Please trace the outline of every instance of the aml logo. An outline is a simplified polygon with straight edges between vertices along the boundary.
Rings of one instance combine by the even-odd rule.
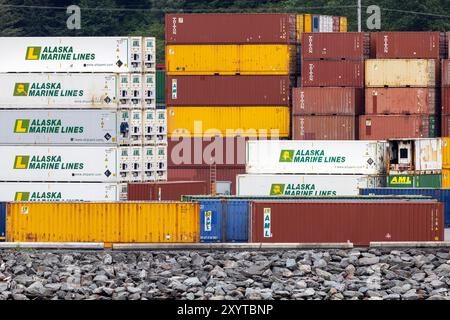
[[[15,195],[14,201],[28,201],[29,199],[30,193],[28,192],[16,192]]]
[[[271,196],[282,195],[284,194],[285,186],[285,184],[272,184],[271,187],[270,194]]]
[[[25,60],[39,60],[40,58],[41,51],[41,47],[27,47]]]
[[[294,157],[294,150],[281,150],[279,161],[280,162],[292,162]]]
[[[29,162],[30,158],[30,156],[29,156],[20,155],[15,157],[14,165],[14,169],[28,169]]]
[[[15,123],[14,129],[14,133],[28,133],[30,120],[26,119],[17,119]]]
[[[29,83],[16,83],[14,87],[13,97],[14,96],[28,96],[29,88]]]

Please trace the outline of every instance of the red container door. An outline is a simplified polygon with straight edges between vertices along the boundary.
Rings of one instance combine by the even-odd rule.
[[[293,116],[293,140],[357,140],[358,118],[355,116],[331,115],[326,116],[314,115],[310,116],[307,115],[303,116]]]
[[[360,88],[364,87],[364,61],[337,61],[315,60],[313,61],[304,61],[302,64],[302,86],[307,87],[328,87],[332,86],[339,87],[356,87]]]

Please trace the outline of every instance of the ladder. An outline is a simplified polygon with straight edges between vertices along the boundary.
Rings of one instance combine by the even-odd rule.
[[[210,181],[211,191],[211,195],[216,195],[216,179],[217,181],[216,173],[217,175],[216,168],[216,164],[214,163],[210,165]]]

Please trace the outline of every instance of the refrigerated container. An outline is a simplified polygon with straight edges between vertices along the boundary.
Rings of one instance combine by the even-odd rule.
[[[333,61],[329,60],[310,60],[306,61],[303,61],[301,67],[301,75],[302,73],[301,82],[303,87],[355,87],[360,88],[364,87],[364,61],[340,60]]]
[[[357,140],[358,134],[358,117],[350,115],[294,115],[292,118],[292,136],[294,140]]]

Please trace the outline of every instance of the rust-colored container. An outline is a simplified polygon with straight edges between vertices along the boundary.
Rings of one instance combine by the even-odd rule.
[[[450,115],[450,87],[442,87],[441,91],[441,96],[442,114],[445,115]]]
[[[438,111],[436,107],[438,96],[434,88],[366,88],[365,95],[365,106],[366,114],[434,114]]]
[[[436,117],[432,115],[362,115],[359,120],[359,136],[360,140],[383,140],[397,138],[422,138],[437,137],[437,130]]]
[[[209,14],[201,13],[199,14],[166,14],[165,19],[165,24],[166,28],[165,37],[167,44],[231,44],[294,44],[296,41],[296,14],[290,14],[278,13],[272,14],[244,14],[232,13],[228,14],[220,13]]]
[[[358,130],[358,116],[336,115],[302,115],[293,117],[293,140],[356,140],[358,136],[357,132]]]
[[[211,174],[213,170],[211,166],[199,167],[178,166],[174,167],[168,167],[168,180],[171,181],[181,180],[200,181],[206,181],[207,185],[207,194],[211,193]],[[234,195],[236,194],[236,176],[245,173],[245,165],[243,166],[216,166],[216,181],[225,181],[230,182],[231,186],[231,194]]]
[[[317,60],[302,61],[302,86],[307,87],[320,87],[324,86],[331,87],[329,86],[344,87],[356,87],[360,88],[364,87],[364,61],[353,61],[345,60],[339,61]]]
[[[303,40],[301,52],[303,60],[328,59],[350,59],[361,60],[368,57],[370,52],[369,43],[369,36],[367,33],[349,32],[345,32],[341,33],[337,32],[317,32],[313,33],[305,33],[301,36]]]
[[[291,83],[289,76],[242,76],[167,76],[166,81],[166,101],[168,106],[206,106],[245,105],[252,106],[271,105],[288,106]]]
[[[376,45],[376,58],[397,58],[408,59],[412,58],[431,59],[439,59],[445,56],[445,37],[444,33],[436,32],[378,32],[374,34]]]
[[[256,201],[251,203],[251,223],[250,242],[297,243],[343,243],[350,242],[357,246],[368,246],[370,242],[389,241],[444,241],[444,217],[443,204],[434,200],[408,200],[364,201],[354,200],[340,201],[323,201],[296,201],[282,202]]]
[[[145,183],[129,183],[127,187],[127,201],[163,201],[167,200],[180,201],[182,195],[203,195],[207,194],[207,185],[206,181],[169,181],[165,182]]]
[[[442,81],[441,83],[442,87],[450,87],[450,59],[446,59],[441,61],[442,63],[441,69],[442,67],[441,73]]]
[[[450,137],[450,115],[442,115],[441,122],[441,136],[444,137]]]
[[[340,17],[338,16],[334,16],[332,17],[333,25],[333,32],[340,32]]]
[[[344,115],[358,115],[364,113],[363,96],[363,89],[355,88],[325,87],[303,87],[299,88],[293,88],[292,97],[293,111],[293,115]]]

